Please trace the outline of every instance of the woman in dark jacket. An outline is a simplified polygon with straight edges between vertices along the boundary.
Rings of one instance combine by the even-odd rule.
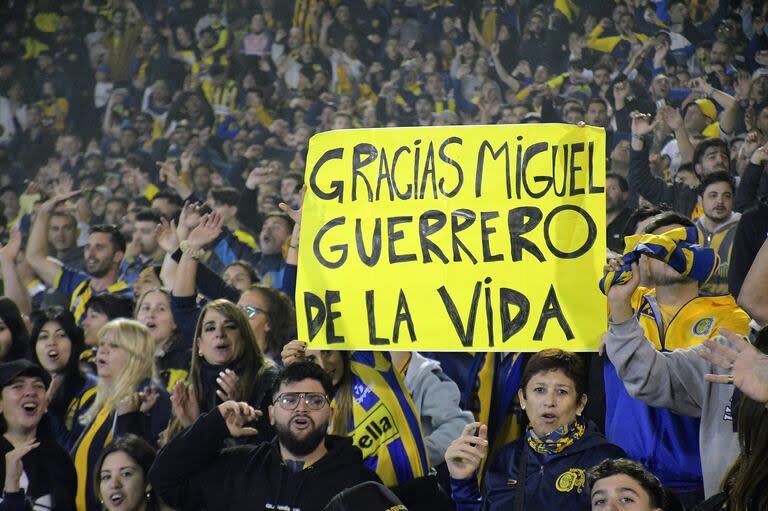
[[[226,400],[245,401],[264,413],[256,427],[260,434],[248,440],[254,442],[269,441],[274,435],[274,429],[268,422],[268,409],[271,404],[270,390],[277,372],[274,364],[264,357],[260,350],[245,313],[236,305],[224,298],[207,303],[202,309],[195,329],[189,378],[187,382],[177,382],[171,397],[174,415],[179,421],[171,429],[172,433],[178,431],[179,426],[186,427],[192,424],[201,413],[209,411]]]
[[[589,493],[585,487],[585,471],[607,458],[620,458],[626,455],[621,448],[612,444],[580,416],[587,402],[584,364],[576,354],[556,349],[548,349],[535,354],[529,361],[524,370],[518,395],[520,403],[530,422],[524,437],[503,447],[490,462],[484,478],[485,496],[481,497],[475,474],[487,452],[487,426],[477,422],[469,424],[462,435],[448,447],[445,457],[451,477],[451,488],[457,511],[517,509],[512,506],[521,499],[525,510],[558,509],[577,511],[590,509]]]
[[[22,359],[0,364],[0,409],[0,456],[6,461],[0,464],[0,476],[4,482],[3,498],[0,502],[0,511],[26,511],[30,509],[50,509],[56,511],[75,511],[76,473],[72,462],[67,453],[57,442],[51,430],[45,410],[46,391],[50,383],[50,378],[47,372],[32,362]]]
[[[78,419],[87,410],[95,396],[97,379],[94,375],[86,374],[81,370],[79,360],[80,354],[85,348],[83,331],[78,327],[71,312],[61,307],[50,307],[33,314],[32,338],[33,360],[50,374],[53,389],[48,394],[48,412],[56,438],[65,450],[70,450],[83,430],[83,426]]]

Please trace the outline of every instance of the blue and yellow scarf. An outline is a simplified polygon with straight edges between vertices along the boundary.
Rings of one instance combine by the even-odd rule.
[[[632,278],[631,264],[639,261],[641,255],[646,255],[663,261],[679,273],[701,283],[705,282],[716,272],[719,265],[719,257],[714,249],[708,247],[704,247],[698,244],[698,230],[694,227],[686,227],[672,230],[660,235],[648,234],[634,235],[625,237],[625,245],[628,249],[622,259],[623,263],[619,272],[609,272],[600,281],[599,286],[602,292],[607,295],[611,285],[624,284]]]
[[[586,423],[580,416],[576,420],[555,430],[547,435],[539,437],[530,426],[526,433],[526,439],[531,449],[540,454],[551,455],[559,453],[565,450],[583,437],[586,430]]]

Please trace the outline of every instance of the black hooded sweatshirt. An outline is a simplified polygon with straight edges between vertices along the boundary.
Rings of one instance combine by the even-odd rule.
[[[314,464],[295,473],[283,463],[277,439],[257,445],[245,445],[222,449],[229,434],[226,424],[217,407],[202,416],[190,427],[177,436],[159,452],[150,472],[150,481],[155,491],[170,506],[181,511],[202,510],[264,510],[287,509],[294,511],[321,511],[335,495],[345,489],[366,481],[380,482],[378,476],[363,464],[361,452],[352,445],[351,439],[328,435],[325,440],[328,453]]]

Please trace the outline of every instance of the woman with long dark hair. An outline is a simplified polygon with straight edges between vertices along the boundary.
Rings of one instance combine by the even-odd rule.
[[[48,412],[56,438],[65,449],[70,450],[82,431],[83,427],[79,420],[80,415],[89,407],[95,395],[96,377],[90,374],[84,374],[80,367],[79,358],[81,353],[85,348],[83,331],[77,325],[71,312],[61,307],[49,307],[33,314],[32,336],[33,360],[49,373],[52,381],[51,386],[47,394],[48,404]]]
[[[0,362],[5,361],[9,361],[28,357],[29,336],[28,331],[19,309],[11,299],[4,297],[0,297]]]
[[[95,495],[107,511],[159,511],[165,508],[152,490],[148,480],[148,474],[156,455],[154,448],[143,439],[133,434],[128,434],[114,440],[104,448],[95,466],[93,483]]]
[[[184,428],[188,426],[202,413],[207,412],[226,400],[245,401],[264,413],[256,426],[259,433],[255,438],[257,442],[271,440],[274,430],[267,420],[271,397],[270,393],[277,369],[260,351],[255,337],[244,312],[236,304],[224,299],[219,299],[206,304],[200,314],[195,331],[190,372],[187,383],[178,382],[171,397],[174,414]],[[178,424],[171,428],[172,432],[178,431]]]

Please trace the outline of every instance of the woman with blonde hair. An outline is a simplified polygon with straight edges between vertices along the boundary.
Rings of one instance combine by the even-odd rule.
[[[93,470],[104,446],[114,439],[128,433],[136,434],[155,444],[159,434],[167,425],[170,415],[170,405],[168,395],[160,385],[153,383],[157,373],[154,362],[154,341],[148,329],[139,322],[128,319],[115,319],[102,327],[98,335],[99,341],[96,357],[98,381],[96,395],[92,405],[81,417],[81,422],[85,427],[72,452],[78,477],[76,504],[79,510],[95,511],[101,508],[92,487],[87,483],[93,479]]]

